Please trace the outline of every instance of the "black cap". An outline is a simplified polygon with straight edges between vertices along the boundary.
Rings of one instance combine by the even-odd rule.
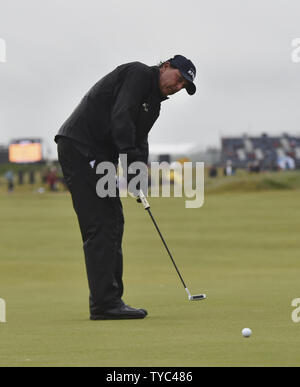
[[[196,91],[196,87],[194,83],[194,80],[196,76],[196,68],[192,62],[188,59],[185,57],[181,55],[175,55],[174,58],[170,59],[169,61],[172,67],[173,67],[179,70],[182,75],[188,82],[188,84],[186,88],[188,94],[190,95],[194,95]]]

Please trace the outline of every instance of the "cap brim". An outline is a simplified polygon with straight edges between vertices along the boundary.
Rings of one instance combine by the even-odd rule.
[[[190,95],[194,95],[196,92],[196,87],[194,83],[190,82],[189,83],[186,88],[187,93]]]
[[[191,76],[183,72],[181,72],[182,76],[188,81],[188,85],[186,86],[186,90],[189,95],[194,95],[196,92],[196,86],[193,82],[193,79],[190,77]]]

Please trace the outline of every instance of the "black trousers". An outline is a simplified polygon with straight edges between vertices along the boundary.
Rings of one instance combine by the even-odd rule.
[[[94,316],[110,308],[123,304],[121,298],[123,294],[123,284],[122,280],[123,270],[122,241],[124,226],[124,221],[122,205],[119,195],[116,197],[110,197],[100,198],[96,192],[96,183],[100,177],[93,168],[89,165],[89,159],[85,157],[72,145],[72,141],[66,138],[60,138],[58,141],[58,156],[62,169],[65,181],[71,193],[74,208],[77,215],[81,232],[90,293],[90,315]]]

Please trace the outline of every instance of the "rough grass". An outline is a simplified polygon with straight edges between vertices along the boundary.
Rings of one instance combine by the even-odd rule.
[[[221,176],[216,179],[206,178],[205,185],[207,194],[208,193],[243,192],[250,192],[278,190],[300,190],[300,171],[278,172],[271,172],[256,174],[250,174],[244,171],[238,171],[237,176],[225,177]]]

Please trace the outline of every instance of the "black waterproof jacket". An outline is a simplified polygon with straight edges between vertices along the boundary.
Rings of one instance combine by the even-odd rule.
[[[64,136],[74,140],[85,150],[88,157],[93,159],[117,162],[119,154],[127,154],[129,164],[135,161],[142,161],[147,164],[149,151],[148,142],[148,133],[159,116],[161,103],[165,98],[161,96],[159,85],[159,68],[155,66],[150,67],[139,62],[134,62],[119,66],[93,86],[61,128],[55,138],[56,143],[60,136]]]

